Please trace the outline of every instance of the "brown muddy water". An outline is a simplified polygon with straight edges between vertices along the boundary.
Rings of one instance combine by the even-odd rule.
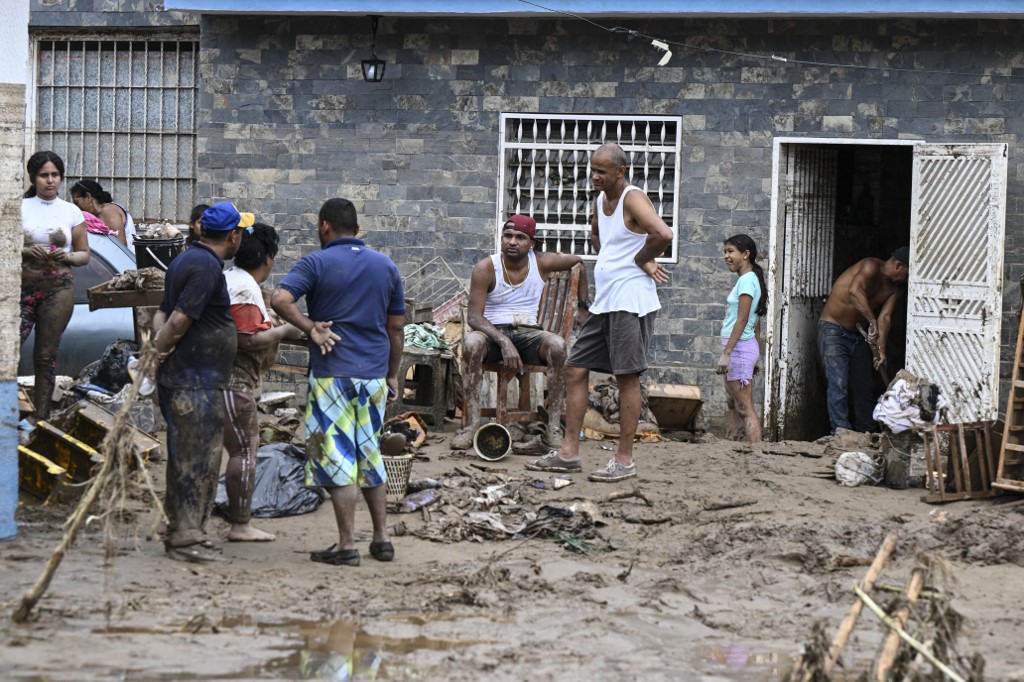
[[[29,670],[0,667],[6,679],[22,682],[52,682],[98,680],[129,680],[138,682],[272,680],[394,680],[445,679],[447,654],[456,650],[502,643],[491,639],[423,635],[423,627],[438,623],[457,624],[456,631],[467,632],[487,631],[504,621],[446,614],[407,614],[395,614],[376,621],[373,633],[353,622],[344,620],[262,620],[248,616],[226,617],[213,625],[200,619],[181,625],[154,627],[115,625],[93,629],[97,647],[111,650],[128,646],[155,654],[140,660],[138,666],[103,666],[95,664],[73,670],[49,668],[44,660]],[[792,666],[791,652],[767,650],[762,643],[725,642],[679,650],[678,678],[700,682],[748,682],[780,679]],[[208,669],[210,660],[201,665],[179,652],[175,660],[154,660],[168,644],[173,651],[192,639],[223,636],[227,648],[247,647],[255,661],[234,669]],[[209,660],[209,649],[202,656]],[[381,629],[392,634],[378,634]]]

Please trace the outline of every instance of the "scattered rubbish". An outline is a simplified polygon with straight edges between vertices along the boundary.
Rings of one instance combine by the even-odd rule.
[[[259,400],[258,405],[264,408],[285,403],[297,397],[295,393],[286,391],[278,391],[276,392],[267,392],[262,395]]]
[[[473,498],[473,501],[480,505],[487,507],[492,507],[500,501],[504,500],[508,495],[510,488],[510,484],[501,484],[499,485],[493,485],[485,488],[481,491],[482,495]]]
[[[604,502],[610,502],[623,499],[636,498],[641,500],[647,507],[653,507],[653,502],[640,491],[639,488],[634,487],[633,491],[616,491],[611,493],[605,498]]]
[[[573,484],[573,480],[567,475],[556,475],[551,478],[549,483],[551,490],[559,490]]]
[[[257,453],[255,480],[251,502],[252,516],[256,518],[275,518],[305,514],[316,510],[325,499],[322,489],[305,485],[305,456],[302,450],[290,444],[276,443],[261,447]],[[225,477],[221,476],[218,483],[214,511],[227,519],[229,514],[228,501],[225,485]]]
[[[852,487],[868,484],[873,486],[883,479],[882,463],[864,452],[845,452],[838,457],[835,466],[835,475],[838,483],[845,486]]]
[[[286,419],[296,419],[300,417],[300,413],[298,409],[289,407],[290,408],[281,408],[274,410],[273,415],[276,417]]]
[[[408,443],[412,448],[417,449],[424,444],[426,440],[427,430],[425,424],[418,414],[411,412],[405,412],[390,418],[385,422],[385,427],[388,431],[405,435]]]
[[[430,489],[442,489],[445,485],[440,481],[429,478],[424,479],[410,480],[407,485],[407,492],[417,492]]]
[[[433,504],[437,502],[441,497],[442,493],[437,489],[426,489],[406,496],[397,502],[397,511],[400,513],[410,513]]]

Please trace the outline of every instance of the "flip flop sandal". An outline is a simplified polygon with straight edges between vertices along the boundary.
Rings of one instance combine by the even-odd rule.
[[[369,546],[369,553],[377,560],[383,562],[389,562],[393,560],[394,556],[394,548],[391,542],[371,542]]]
[[[342,550],[337,549],[337,543],[325,550],[314,551],[310,553],[310,559],[315,562],[323,563],[333,565],[360,566],[360,556],[358,550],[354,549]]]
[[[221,556],[198,544],[183,547],[178,547],[166,546],[166,553],[169,558],[180,561],[199,564],[204,563],[213,563],[222,561]]]

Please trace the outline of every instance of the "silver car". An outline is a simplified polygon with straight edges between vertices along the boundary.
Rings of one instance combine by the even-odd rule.
[[[63,375],[75,376],[86,366],[101,358],[108,345],[120,339],[135,339],[133,309],[129,307],[100,309],[90,312],[87,294],[89,288],[110,280],[115,275],[123,271],[136,268],[135,255],[114,236],[87,233],[92,256],[86,266],[73,269],[75,304],[73,314],[61,340],[57,361],[57,373]],[[33,375],[32,351],[34,344],[34,330],[22,346],[18,371],[19,375]]]

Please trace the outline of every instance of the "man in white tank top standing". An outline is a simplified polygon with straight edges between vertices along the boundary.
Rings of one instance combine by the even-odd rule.
[[[592,481],[613,482],[636,476],[636,468],[632,458],[633,443],[641,410],[640,374],[647,369],[646,355],[651,340],[656,311],[661,307],[655,285],[668,283],[667,272],[655,260],[672,242],[672,231],[661,218],[644,192],[628,184],[626,154],[618,144],[604,144],[591,157],[591,177],[595,190],[601,192],[595,203],[591,240],[598,257],[594,272],[596,295],[587,320],[567,360],[567,375],[566,436],[560,448],[527,465],[527,469],[548,472],[581,472],[578,437],[588,403],[590,370],[612,373],[616,378],[620,395],[620,436],[617,451],[607,465],[589,474]]]
[[[468,324],[473,330],[465,335],[462,354],[462,370],[469,424],[454,435],[450,447],[456,451],[471,448],[474,434],[480,424],[482,364],[500,362],[507,368],[518,373],[524,364],[545,365],[551,368],[548,378],[548,422],[545,440],[549,448],[562,442],[560,421],[565,397],[565,365],[567,350],[562,336],[545,331],[538,326],[537,316],[540,300],[548,275],[553,272],[569,270],[583,260],[579,256],[534,251],[536,223],[530,216],[513,215],[502,226],[500,252],[479,261],[472,271],[468,308]],[[587,288],[585,269],[581,275],[579,293],[580,306],[586,308]]]

